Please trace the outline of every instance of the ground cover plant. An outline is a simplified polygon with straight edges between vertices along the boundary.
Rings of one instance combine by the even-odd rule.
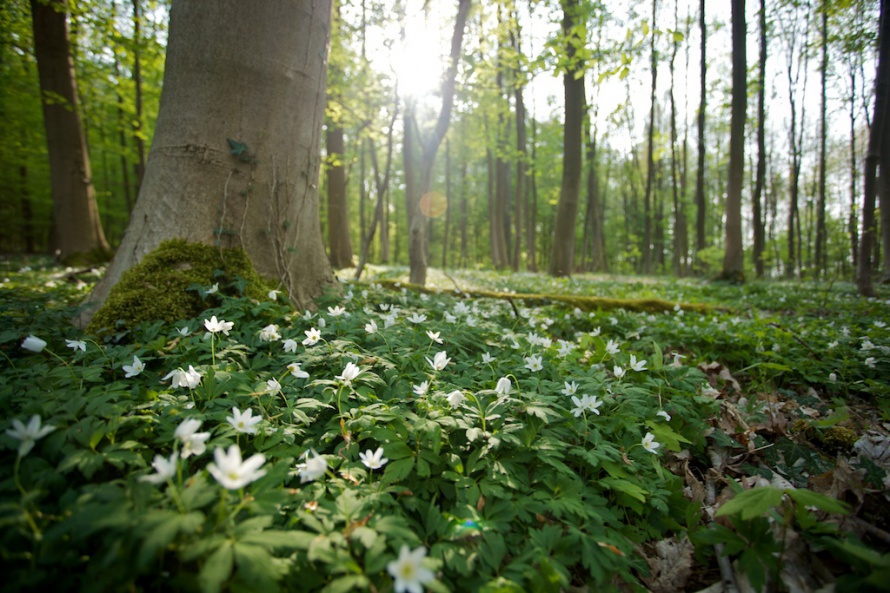
[[[274,290],[261,299],[244,297],[241,281],[189,287],[208,305],[196,318],[118,327],[94,336],[75,329],[68,321],[99,271],[78,274],[36,262],[7,264],[0,290],[0,405],[3,415],[0,437],[0,546],[6,589],[268,591],[569,591],[695,591],[730,577],[744,590],[883,590],[890,575],[888,394],[890,297],[861,300],[850,285],[756,283],[738,287],[697,281],[649,281],[464,272],[433,278],[431,294],[385,280],[404,281],[404,269],[375,269],[369,282],[345,283],[319,300],[316,311],[296,311]],[[527,305],[517,298],[467,299],[460,292],[476,288],[503,292],[667,299],[677,304],[666,312],[588,311],[564,303]],[[685,310],[685,302],[714,305],[707,313]]]

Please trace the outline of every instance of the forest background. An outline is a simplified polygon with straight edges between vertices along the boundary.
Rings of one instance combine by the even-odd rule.
[[[454,111],[433,171],[432,190],[421,203],[427,217],[427,258],[432,266],[550,270],[565,158],[561,80],[567,70],[583,81],[583,181],[573,226],[571,271],[716,276],[723,258],[730,130],[731,82],[730,14],[724,3],[657,0],[627,8],[608,3],[582,2],[575,7],[578,17],[567,36],[561,6],[554,2],[501,2],[475,6],[467,22],[456,78]],[[863,0],[747,2],[747,116],[742,213],[746,276],[852,279],[859,251],[862,165],[872,120],[879,6]],[[406,201],[406,132],[420,138],[434,123],[457,5],[443,2],[391,3],[355,0],[337,5],[328,77],[325,162],[320,181],[322,225],[331,262],[337,269],[367,262],[406,264],[411,204]],[[136,198],[152,137],[163,78],[168,3],[139,0],[121,2],[99,0],[72,4],[68,16],[78,98],[102,228],[112,247],[120,241]],[[29,4],[12,0],[0,11],[0,159],[0,251],[32,253],[54,251],[50,180]],[[873,269],[881,267],[881,241],[874,241]]]

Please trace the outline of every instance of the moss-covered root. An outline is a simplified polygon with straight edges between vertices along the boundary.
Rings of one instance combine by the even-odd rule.
[[[194,285],[206,287],[218,284],[221,292],[229,290],[234,294],[236,290],[226,288],[238,278],[244,281],[244,295],[255,299],[263,299],[272,286],[255,271],[245,251],[241,249],[224,249],[177,239],[163,242],[136,265],[122,275],[121,279],[112,289],[105,303],[93,316],[86,330],[96,333],[102,333],[126,327],[130,328],[147,321],[161,320],[172,322],[197,316],[210,305],[218,304],[218,299],[208,303],[197,290],[187,290]]]
[[[678,303],[660,299],[624,299],[571,295],[551,294],[519,294],[480,290],[434,290],[421,286],[402,282],[392,279],[382,279],[375,282],[392,289],[403,288],[417,292],[432,293],[438,293],[445,292],[456,296],[465,295],[482,298],[492,298],[511,301],[518,300],[533,304],[562,303],[570,307],[576,307],[584,311],[623,309],[631,311],[653,313],[674,310]],[[682,310],[706,313],[726,310],[722,308],[704,304],[692,303],[679,303]]]

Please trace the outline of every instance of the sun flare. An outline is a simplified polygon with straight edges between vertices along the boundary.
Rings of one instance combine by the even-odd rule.
[[[442,23],[448,23],[448,15],[440,14],[434,7],[426,15],[422,10],[406,16],[405,38],[393,44],[392,68],[397,78],[400,94],[411,99],[422,100],[435,94],[439,89],[443,73],[447,63],[448,55],[447,50],[448,40],[443,37],[443,31],[449,28]]]

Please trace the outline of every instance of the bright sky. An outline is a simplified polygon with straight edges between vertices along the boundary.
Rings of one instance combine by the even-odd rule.
[[[437,110],[439,99],[433,95],[439,86],[449,47],[458,2],[444,0],[408,1],[406,39],[401,42],[397,23],[384,31],[377,27],[368,27],[368,46],[371,59],[383,69],[390,61],[399,79],[400,94],[409,94],[423,104],[426,96],[429,107]],[[649,87],[651,80],[649,65],[649,43],[641,27],[642,19],[651,19],[651,4],[647,2],[635,9],[641,13],[631,16],[627,12],[635,8],[613,8],[619,20],[630,24],[608,26],[603,33],[607,47],[629,39],[644,43],[630,65],[630,73],[625,81],[613,76],[598,82],[596,65],[588,75],[588,100],[597,102],[600,132],[608,131],[608,142],[623,151],[643,138],[649,112]],[[678,125],[682,131],[684,118],[693,129],[699,102],[699,51],[698,0],[677,0],[680,23],[675,27],[689,36],[676,57],[674,92],[678,110]],[[708,117],[728,117],[731,68],[729,1],[708,2]],[[789,112],[787,94],[785,45],[774,37],[769,46],[767,102],[769,125],[774,129],[780,147],[786,141]],[[523,52],[534,57],[543,51],[545,43],[560,27],[558,10],[539,5],[529,13],[531,3],[519,2]],[[548,72],[538,72],[526,91],[526,102],[530,113],[539,119],[554,118],[561,120],[563,97],[562,79]],[[670,87],[668,32],[675,28],[673,1],[660,0],[657,25],[662,32],[657,45],[663,56],[659,63],[657,96],[662,109],[668,109],[667,93]],[[849,121],[842,95],[847,92],[844,83],[833,82],[829,90],[831,131],[841,141],[848,134]],[[805,102],[808,134],[818,134],[819,89],[818,56],[810,60]],[[755,77],[758,58],[758,2],[748,0],[747,5],[748,65],[751,78]],[[608,123],[609,115],[629,101],[632,109],[633,134],[625,124]],[[464,37],[463,56],[479,47],[474,25]],[[494,19],[494,8],[477,3],[470,18],[475,19],[480,6]],[[814,23],[809,42],[817,42],[818,32]],[[749,115],[754,113],[756,97],[749,99]],[[874,67],[873,63],[866,66],[866,74],[873,77]],[[615,67],[613,62],[604,64],[603,68]],[[773,32],[778,31],[778,23],[772,23]],[[691,19],[691,27],[684,24],[687,18]],[[423,4],[428,4],[429,11],[424,13]],[[842,71],[843,64],[833,64]]]

